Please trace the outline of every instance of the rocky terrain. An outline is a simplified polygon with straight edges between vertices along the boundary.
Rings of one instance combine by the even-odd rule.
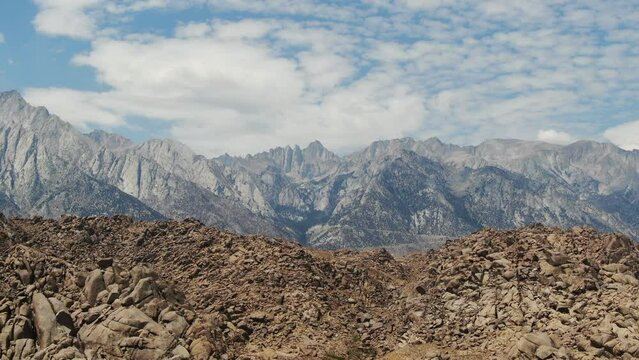
[[[379,246],[422,248],[437,247],[445,238],[463,235],[484,227],[507,229],[534,223],[564,227],[588,224],[600,230],[622,232],[636,239],[639,232],[639,151],[625,151],[611,144],[583,141],[565,146],[518,140],[489,140],[477,146],[458,146],[445,144],[435,138],[422,141],[400,139],[376,142],[356,153],[338,157],[317,141],[304,148],[289,145],[246,157],[226,156],[207,158],[172,140],[151,140],[137,144],[121,136],[100,131],[83,134],[42,107],[31,106],[15,91],[0,94],[0,208],[7,215],[55,217],[70,213],[83,216],[125,214],[140,219],[173,219],[196,218],[207,224],[245,234],[263,234],[292,239],[311,246],[325,248],[365,248]]]
[[[575,227],[568,231],[536,225],[508,231],[485,229],[459,239],[447,241],[441,248],[396,259],[384,250],[358,252],[350,250],[329,251],[313,249],[264,236],[243,236],[208,227],[197,220],[141,222],[124,216],[83,218],[66,215],[58,220],[0,218],[0,359],[501,359],[583,359],[639,357],[639,249],[627,236],[597,233],[593,228]]]

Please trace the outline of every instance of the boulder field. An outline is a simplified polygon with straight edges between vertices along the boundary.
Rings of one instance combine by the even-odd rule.
[[[639,358],[639,252],[635,243],[621,235],[599,233],[590,228],[578,227],[566,230],[533,225],[515,230],[482,230],[444,244],[438,249],[397,258],[382,249],[359,252],[348,250],[326,251],[303,247],[294,242],[262,236],[243,236],[208,227],[195,220],[144,222],[121,216],[85,218],[66,216],[58,220],[0,218],[0,359],[557,359]]]

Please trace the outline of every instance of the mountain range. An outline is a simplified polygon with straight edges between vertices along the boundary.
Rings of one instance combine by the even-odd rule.
[[[198,155],[186,146],[173,140],[151,140],[137,144],[119,135],[97,130],[85,135],[42,107],[31,106],[15,91],[0,93],[0,207],[5,215],[55,217],[69,213],[83,216],[124,214],[140,219],[195,218],[207,224],[243,233],[258,233],[293,239],[307,245],[326,248],[414,245],[431,248],[449,237],[463,235],[484,227],[511,228],[533,223],[565,227],[586,224],[601,230],[619,232],[639,238],[639,151],[626,151],[608,143],[581,141],[565,146],[533,141],[493,139],[474,146],[447,145],[436,138],[420,141],[407,138],[374,142],[363,150],[344,156],[334,154],[317,141],[305,147],[287,146],[244,157],[224,155],[213,159]]]

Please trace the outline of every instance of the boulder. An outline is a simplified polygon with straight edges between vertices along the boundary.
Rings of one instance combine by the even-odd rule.
[[[545,345],[541,345],[536,349],[535,354],[535,356],[539,359],[544,360],[549,358],[555,354],[556,349],[550,346]]]
[[[104,321],[83,327],[77,335],[87,350],[92,351],[100,350],[111,356],[140,359],[163,359],[175,345],[177,339],[165,328],[154,321],[140,310],[134,307],[116,309],[110,312]]]
[[[156,289],[155,282],[152,277],[147,277],[139,280],[135,286],[135,287],[129,296],[133,301],[133,303],[137,304],[143,301],[152,297]]]
[[[97,265],[98,265],[100,269],[105,270],[113,265],[113,258],[102,258],[97,261]]]
[[[37,337],[37,341],[39,348],[45,348],[50,345],[58,334],[56,316],[51,305],[46,297],[41,293],[37,292],[33,294],[32,305],[34,316],[34,321]]]
[[[36,344],[34,339],[22,338],[24,339],[19,339],[15,341],[15,348],[14,352],[13,359],[19,360],[26,359],[31,359],[32,354],[36,353]]]
[[[85,281],[84,292],[88,303],[92,306],[96,304],[97,297],[100,292],[106,289],[106,288],[102,274],[102,270],[96,269],[89,273]]]
[[[211,356],[213,352],[214,348],[209,341],[203,338],[197,338],[191,343],[190,348],[190,354],[194,360],[208,360]]]

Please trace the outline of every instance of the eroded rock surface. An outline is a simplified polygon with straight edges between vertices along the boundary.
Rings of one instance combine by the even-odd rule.
[[[422,321],[415,321],[404,336],[408,342],[448,344],[461,349],[486,349],[493,358],[537,359],[639,358],[639,299],[637,275],[639,271],[639,255],[635,244],[624,236],[599,234],[591,229],[577,227],[567,232],[534,226],[514,231],[481,231],[466,238],[450,242],[441,249],[407,259],[413,272],[416,286],[427,290],[421,295],[407,299],[408,311],[422,314]]]
[[[333,252],[305,248],[295,243],[261,236],[241,236],[207,227],[196,221],[140,222],[125,217],[105,218],[65,217],[59,220],[0,220],[0,359],[398,359],[560,359],[639,358],[639,250],[628,238],[578,227],[568,230],[531,226],[511,231],[484,230],[447,243],[440,249],[396,259],[383,250],[360,252],[345,250]]]
[[[128,270],[111,267],[104,269],[97,268],[84,275],[82,270],[63,260],[43,253],[38,250],[20,245],[10,249],[4,261],[6,271],[18,270],[22,259],[38,269],[35,283],[25,286],[17,281],[11,284],[13,296],[4,296],[0,302],[0,324],[2,328],[0,350],[3,359],[85,359],[123,358],[142,359],[189,358],[189,354],[182,351],[188,344],[184,335],[193,323],[194,313],[177,300],[165,282],[151,277],[136,280],[132,274],[142,271],[139,266]],[[110,272],[117,272],[118,277],[108,279],[110,291],[104,287],[104,276]],[[154,290],[142,298],[135,294],[141,283],[143,288]],[[101,283],[101,287],[91,286],[96,282]],[[96,294],[95,289],[103,289]],[[187,322],[185,316],[192,320]],[[118,296],[110,296],[115,292]]]

